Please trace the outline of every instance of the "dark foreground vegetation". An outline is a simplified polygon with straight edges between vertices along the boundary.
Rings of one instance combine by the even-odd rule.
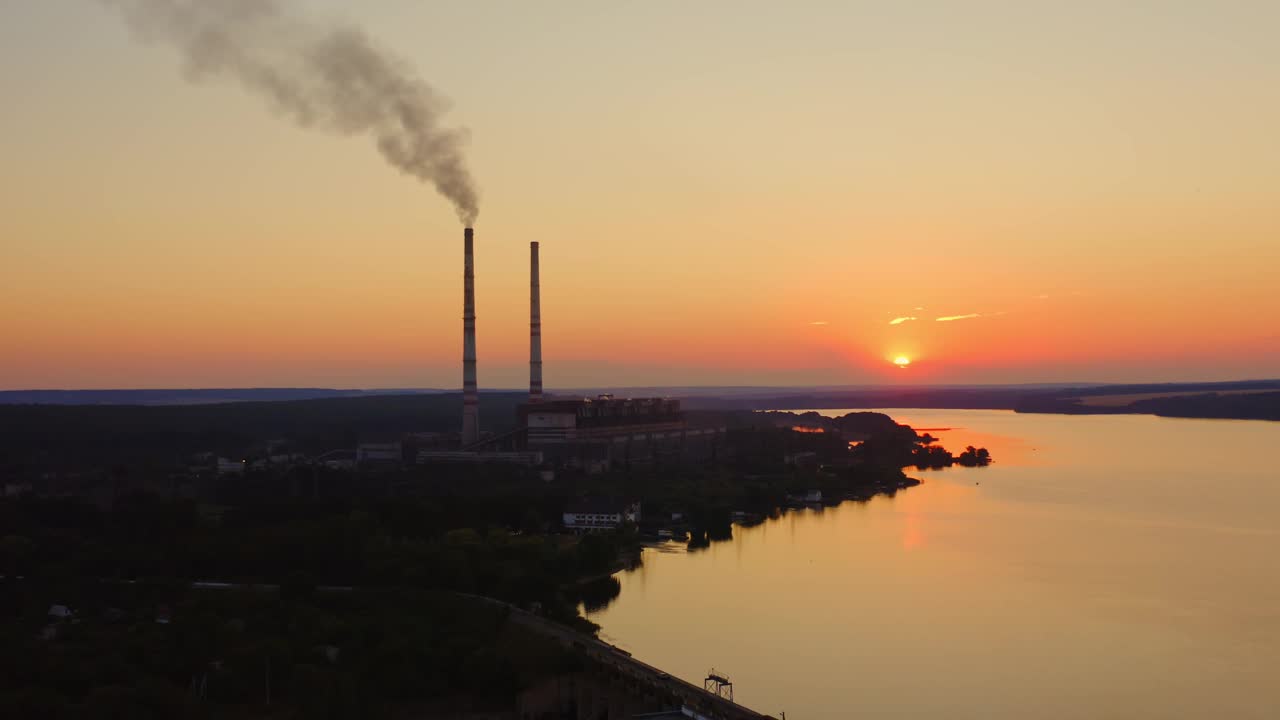
[[[634,530],[576,537],[550,533],[512,531],[497,518],[486,528],[455,528],[443,504],[422,500],[220,506],[138,492],[118,496],[109,510],[71,499],[30,498],[0,502],[0,574],[0,706],[18,712],[12,717],[451,717],[453,712],[511,708],[517,692],[578,662],[558,646],[508,622],[505,614],[462,594],[497,597],[589,634],[596,628],[578,614],[578,578],[608,574],[635,544]]]
[[[605,607],[619,592],[613,572],[639,562],[640,541],[661,531],[685,537],[691,550],[732,537],[733,523],[763,519],[794,505],[866,499],[916,484],[901,468],[988,463],[984,449],[954,455],[882,414],[857,412],[835,420],[812,414],[729,412],[692,413],[690,421],[725,429],[711,458],[661,457],[591,475],[572,467],[456,466],[406,463],[337,469],[309,459],[310,454],[379,433],[447,430],[454,424],[457,398],[417,396],[155,408],[121,407],[15,409],[29,424],[8,423],[1,473],[13,496],[0,499],[0,707],[13,717],[472,717],[481,712],[511,713],[521,692],[575,667],[583,658],[509,620],[506,610],[471,598],[491,597],[589,635],[597,628],[578,612]],[[642,519],[607,532],[576,536],[563,530],[562,512],[585,495],[640,501]],[[245,464],[245,471],[222,475],[190,465],[189,454],[215,451],[249,459],[287,447],[287,463]],[[519,397],[490,396],[487,408],[496,418]]]
[[[6,621],[0,631],[0,708],[12,718],[209,718],[234,717],[328,718],[383,717],[467,717],[479,711],[505,711],[514,706],[516,693],[542,679],[576,670],[582,658],[510,621],[502,610],[449,594],[405,590],[382,592],[320,592],[299,583],[280,590],[197,590],[161,583],[84,585],[67,617],[49,618],[43,598],[49,591],[39,578],[4,588]]]

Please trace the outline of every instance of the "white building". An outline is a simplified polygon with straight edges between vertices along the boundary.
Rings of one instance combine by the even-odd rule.
[[[641,512],[640,503],[606,499],[586,498],[577,501],[568,507],[563,514],[563,523],[565,528],[577,532],[589,532],[615,529],[625,523],[636,523],[640,520]]]

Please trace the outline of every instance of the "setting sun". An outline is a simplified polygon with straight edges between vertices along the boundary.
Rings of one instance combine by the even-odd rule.
[[[900,355],[894,358],[893,363],[897,366],[901,368],[905,368],[911,364],[910,358],[904,355]]]

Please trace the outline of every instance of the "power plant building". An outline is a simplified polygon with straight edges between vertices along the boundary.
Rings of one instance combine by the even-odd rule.
[[[610,396],[601,396],[595,399],[556,400],[531,403],[521,408],[521,422],[527,428],[529,446],[538,446],[599,441],[611,442],[637,434],[652,434],[679,433],[685,429],[685,420],[678,400],[657,398],[631,399],[615,399]]]
[[[616,399],[606,394],[596,398],[544,400],[520,406],[518,420],[525,429],[527,449],[541,452],[547,461],[599,470],[617,464],[646,464],[681,458],[720,434],[713,428],[689,429],[679,400],[663,398]]]

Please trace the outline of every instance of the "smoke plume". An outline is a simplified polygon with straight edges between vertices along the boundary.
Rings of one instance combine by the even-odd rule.
[[[439,125],[447,104],[405,62],[377,47],[361,29],[352,26],[319,24],[291,12],[278,0],[101,0],[119,12],[143,39],[174,44],[184,56],[188,76],[194,80],[231,76],[299,125],[349,135],[371,135],[384,158],[396,168],[433,186],[453,204],[460,219],[470,227],[478,214],[478,195],[464,160],[466,131]]]

